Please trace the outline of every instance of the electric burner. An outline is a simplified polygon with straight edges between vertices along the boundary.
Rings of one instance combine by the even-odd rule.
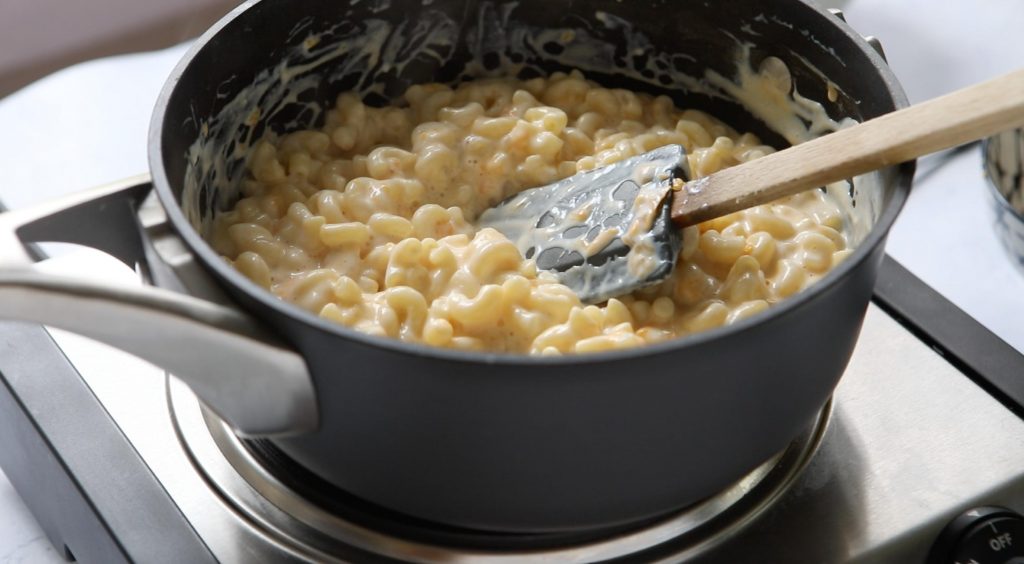
[[[171,379],[168,392],[175,425],[193,463],[228,504],[282,542],[293,542],[304,555],[321,562],[331,555],[354,550],[411,562],[429,555],[432,560],[448,562],[588,562],[640,556],[670,547],[696,554],[723,541],[764,510],[787,489],[810,460],[825,431],[832,404],[826,406],[810,427],[784,450],[723,491],[687,509],[653,519],[614,528],[580,532],[535,534],[507,534],[459,529],[398,514],[356,498],[332,486],[288,458],[267,441],[240,440],[226,425],[202,405],[185,385]]]

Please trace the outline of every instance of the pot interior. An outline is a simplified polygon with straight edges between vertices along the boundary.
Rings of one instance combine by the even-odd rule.
[[[156,112],[153,134],[160,154],[152,155],[157,183],[196,231],[207,236],[213,216],[235,204],[251,147],[270,131],[278,133],[319,126],[339,92],[358,92],[369,105],[385,105],[400,97],[410,85],[428,82],[454,83],[481,77],[508,76],[527,78],[576,69],[599,84],[670,96],[678,107],[704,110],[740,131],[752,131],[777,149],[797,140],[791,131],[776,131],[772,112],[739,102],[735,95],[743,77],[784,62],[792,83],[789,120],[811,136],[826,132],[846,117],[860,122],[905,104],[905,99],[882,60],[834,16],[795,0],[772,3],[637,2],[556,0],[503,2],[450,0],[342,2],[264,0],[245,4],[201,38],[171,79]],[[845,190],[853,243],[863,242],[893,195],[894,170],[861,176]],[[234,282],[242,279],[218,261],[213,251],[197,239],[189,241],[207,265]]]

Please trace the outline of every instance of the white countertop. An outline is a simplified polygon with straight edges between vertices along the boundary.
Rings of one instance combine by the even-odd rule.
[[[0,101],[0,120],[4,133],[0,141],[0,201],[16,208],[146,171],[146,137],[151,108],[163,81],[187,47],[180,46],[160,52],[119,57],[86,63],[52,75]],[[915,185],[910,201],[891,233],[887,249],[899,261],[1020,351],[1024,350],[1024,279],[1005,257],[993,231],[978,150],[971,150],[955,158],[936,174]],[[1006,72],[1024,63],[1024,37],[1017,31],[1024,19],[1024,4],[1016,0],[989,0],[984,6],[965,0],[938,3],[925,0],[853,0],[844,6],[849,23],[862,34],[880,36],[892,67],[915,102]],[[0,471],[0,563],[61,561],[5,477]]]

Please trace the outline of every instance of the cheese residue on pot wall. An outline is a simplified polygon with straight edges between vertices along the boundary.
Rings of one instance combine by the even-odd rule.
[[[358,30],[305,33],[313,22],[303,22],[291,33],[300,43],[202,126],[203,135],[189,150],[190,171],[183,200],[190,220],[248,277],[298,305],[366,333],[446,347],[541,354],[584,352],[652,343],[749,317],[816,280],[849,253],[850,191],[843,184],[702,224],[685,232],[679,268],[667,282],[597,306],[583,306],[574,294],[528,261],[499,233],[472,225],[477,214],[510,194],[674,142],[686,146],[691,170],[698,176],[772,151],[751,134],[740,134],[705,113],[675,108],[668,98],[601,88],[577,72],[527,80],[499,78],[466,82],[458,86],[416,85],[393,107],[367,107],[358,96],[387,94],[383,83],[363,79],[358,94],[342,95],[333,109],[299,101],[322,81],[374,71],[400,77],[419,58],[445,60],[461,26],[440,12],[425,10],[412,21],[364,20]],[[780,60],[768,58],[756,72],[750,65],[749,46],[737,41],[737,76],[732,81],[710,72],[700,80],[677,72],[670,60],[687,55],[661,53],[625,20],[600,12],[595,19],[626,43],[613,46],[589,29],[539,29],[514,22],[515,4],[484,4],[465,36],[472,56],[461,77],[515,76],[527,70],[541,74],[531,61],[553,43],[562,47],[548,59],[579,70],[615,68],[621,75],[662,88],[667,82],[692,92],[738,100],[793,143],[839,127],[819,106],[794,92]],[[290,116],[286,135],[265,134],[249,122],[258,115],[264,123],[285,112]],[[614,49],[645,53],[643,69],[617,66]],[[198,210],[228,209],[213,221]],[[210,202],[198,203],[204,185]]]

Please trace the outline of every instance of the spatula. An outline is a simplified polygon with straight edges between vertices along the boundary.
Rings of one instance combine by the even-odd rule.
[[[480,219],[480,227],[493,227],[508,236],[528,258],[535,258],[538,268],[552,271],[586,303],[598,303],[660,281],[672,273],[681,243],[680,228],[701,222],[978,139],[1024,124],[1024,68],[1005,75],[865,122],[701,178],[689,180],[684,147],[672,144],[596,170],[582,172],[553,184],[521,192],[485,212]]]

